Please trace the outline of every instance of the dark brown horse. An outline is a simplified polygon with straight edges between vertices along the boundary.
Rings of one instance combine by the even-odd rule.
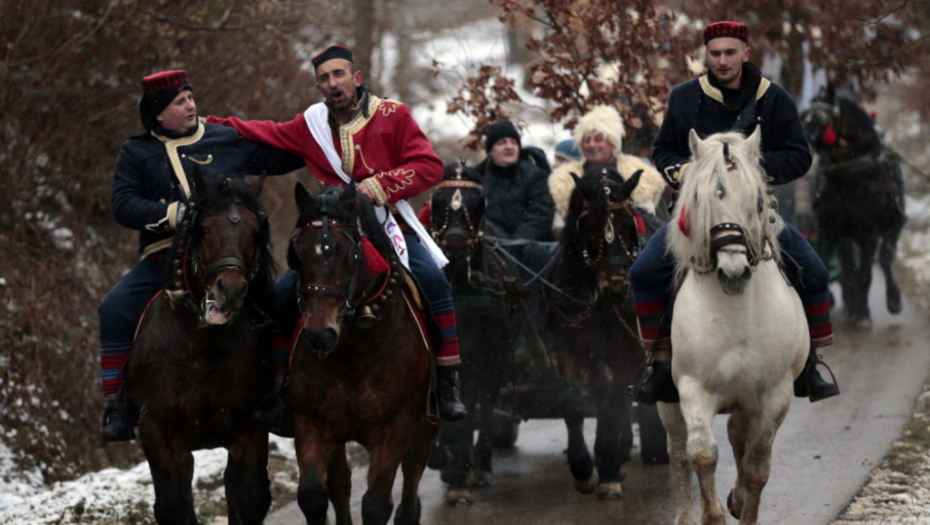
[[[868,330],[872,327],[868,298],[872,277],[872,267],[876,254],[885,277],[887,309],[895,315],[902,310],[901,293],[892,271],[899,236],[905,223],[903,178],[898,158],[887,153],[872,119],[863,108],[850,99],[837,96],[832,86],[828,86],[811,102],[811,108],[801,117],[808,139],[819,156],[819,171],[822,180],[814,206],[819,232],[817,251],[827,264],[836,251],[841,267],[840,279],[844,305],[850,321],[858,329]]]
[[[240,181],[222,178],[211,188],[198,176],[195,181],[195,199],[190,202],[171,255],[174,265],[167,292],[159,293],[149,306],[139,328],[128,367],[128,394],[140,411],[140,440],[151,470],[156,498],[153,511],[159,524],[197,524],[191,487],[194,465],[192,450],[224,447],[230,452],[224,478],[230,524],[261,524],[272,502],[267,471],[268,433],[254,424],[252,414],[260,400],[271,393],[273,374],[267,316],[256,306],[272,265],[268,223],[259,201]]]
[[[404,291],[405,274],[369,200],[356,197],[355,187],[327,187],[318,198],[310,195],[299,182],[294,191],[300,214],[297,234],[293,237],[288,256],[289,265],[300,275],[284,306],[284,326],[294,326],[299,333],[293,350],[288,395],[295,410],[296,450],[300,471],[298,503],[310,525],[326,524],[328,501],[333,503],[339,525],[350,524],[351,473],[344,445],[353,439],[367,448],[370,458],[367,491],[362,499],[362,517],[364,525],[385,524],[393,512],[392,489],[399,465],[403,471],[403,495],[394,520],[397,524],[419,524],[418,486],[439,427],[428,404],[431,370],[428,342],[418,324],[415,300]]]
[[[547,277],[560,291],[547,290],[548,302],[547,325],[555,341],[551,349],[557,361],[559,375],[566,383],[560,404],[568,432],[568,459],[577,491],[584,494],[596,492],[600,499],[619,499],[622,493],[621,482],[626,477],[621,468],[629,460],[633,441],[630,400],[623,395],[624,387],[633,382],[645,359],[636,329],[636,320],[629,294],[629,270],[639,252],[641,222],[628,199],[639,180],[639,172],[625,181],[612,169],[588,170],[582,179],[577,178],[560,244]],[[583,435],[583,421],[586,414],[585,392],[589,393],[596,407],[597,425],[593,462]],[[644,447],[651,445],[644,436]],[[661,457],[654,462],[668,461]]]
[[[470,484],[472,480],[479,485],[493,485],[492,467],[493,441],[492,417],[502,388],[510,377],[513,349],[510,321],[510,306],[502,280],[509,277],[516,286],[520,275],[505,258],[493,252],[482,239],[485,216],[485,202],[480,174],[473,168],[458,163],[447,165],[442,179],[430,201],[431,228],[434,238],[449,260],[449,264],[443,269],[452,287],[452,296],[457,318],[461,357],[462,400],[468,410],[469,418],[443,426],[431,466],[442,470],[441,479],[448,483],[447,502],[454,505],[471,502]],[[477,441],[473,434],[478,429]]]

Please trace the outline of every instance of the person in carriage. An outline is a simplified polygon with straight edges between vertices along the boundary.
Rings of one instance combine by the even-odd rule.
[[[749,61],[748,29],[741,23],[722,21],[707,25],[703,34],[710,73],[679,85],[671,92],[665,117],[654,144],[653,159],[667,182],[677,190],[687,173],[689,152],[689,133],[693,128],[702,139],[714,133],[737,130],[749,135],[758,125],[762,134],[762,164],[773,185],[784,184],[804,176],[811,164],[811,157],[796,106],[788,93],[778,85],[763,77],[759,68]],[[678,392],[672,378],[671,365],[672,348],[669,334],[660,329],[669,299],[675,263],[666,248],[667,221],[648,243],[631,269],[631,284],[644,349],[652,351],[653,361],[651,373],[640,387],[629,390],[638,401],[648,404],[678,402]],[[827,268],[805,238],[787,222],[778,239],[785,257],[785,272],[797,290],[803,304],[810,331],[810,352],[806,366],[794,384],[794,394],[815,402],[840,394],[837,385],[825,380],[814,366],[819,362],[816,350],[834,343],[830,312]],[[670,218],[673,227],[687,228],[687,216]]]
[[[324,98],[324,103],[314,105],[287,122],[261,121],[244,121],[235,117],[226,118],[208,117],[208,122],[230,126],[249,139],[302,157],[310,171],[326,185],[345,185],[354,180],[359,195],[391,210],[404,234],[391,236],[399,255],[408,257],[410,270],[421,286],[443,335],[442,346],[435,351],[440,417],[448,422],[463,419],[468,413],[459,399],[456,378],[460,358],[455,316],[450,294],[451,288],[439,265],[447,261],[417,219],[406,200],[425,192],[441,180],[443,166],[428,139],[413,119],[409,107],[399,102],[374,96],[363,83],[363,72],[356,68],[351,50],[341,45],[333,45],[312,58],[317,88]],[[290,268],[275,286],[275,299],[280,303],[297,278],[297,273]],[[260,418],[273,425],[282,420],[284,411],[281,404],[275,404]]]
[[[597,106],[580,118],[573,134],[575,144],[579,147],[584,158],[563,163],[555,167],[548,180],[549,189],[555,203],[555,214],[552,225],[553,231],[557,236],[564,226],[564,221],[568,212],[571,194],[575,187],[572,172],[579,177],[590,169],[605,166],[615,167],[616,171],[625,181],[639,170],[643,171],[631,198],[634,207],[650,216],[654,216],[665,186],[662,176],[652,167],[637,157],[621,153],[622,140],[625,131],[621,117],[615,108],[607,106]]]
[[[101,374],[103,394],[109,401],[104,416],[102,434],[104,441],[126,441],[134,438],[134,409],[125,397],[124,374],[133,344],[136,328],[148,302],[164,287],[168,274],[167,252],[185,213],[185,201],[190,197],[194,171],[207,175],[252,174],[284,174],[301,168],[304,164],[299,157],[246,140],[234,129],[200,122],[187,71],[163,71],[142,79],[143,92],[139,106],[141,121],[146,131],[129,139],[122,145],[116,164],[112,186],[111,203],[115,220],[121,225],[139,232],[139,250],[142,258],[112,289],[99,307],[101,354]],[[268,275],[263,289],[249,292],[265,311],[270,311],[273,277]]]

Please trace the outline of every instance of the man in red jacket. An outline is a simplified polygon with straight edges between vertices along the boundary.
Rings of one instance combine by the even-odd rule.
[[[436,353],[441,417],[449,422],[464,418],[467,412],[457,396],[456,371],[460,361],[455,318],[450,295],[451,288],[440,268],[447,262],[439,249],[419,222],[406,200],[429,189],[441,180],[443,166],[430,143],[412,117],[409,107],[396,101],[373,96],[362,83],[363,74],[355,68],[350,50],[342,46],[332,46],[313,58],[318,89],[326,101],[315,104],[289,122],[246,121],[233,117],[225,119],[210,117],[207,121],[234,127],[243,136],[255,142],[267,145],[301,156],[312,173],[326,185],[344,185],[356,180],[359,192],[380,207],[388,206],[405,234],[392,237],[398,255],[409,262],[409,267],[423,288],[443,335],[443,345]],[[288,270],[275,289],[286,293],[296,278],[296,272]]]

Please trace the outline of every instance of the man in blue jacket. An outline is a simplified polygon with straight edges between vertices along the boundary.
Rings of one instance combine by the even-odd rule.
[[[742,24],[727,21],[710,24],[703,32],[710,73],[676,86],[670,95],[666,114],[653,148],[653,160],[668,183],[677,189],[685,176],[691,154],[688,142],[689,131],[693,128],[702,139],[714,133],[738,130],[747,135],[760,126],[762,135],[762,167],[775,185],[788,183],[805,175],[811,164],[811,156],[795,104],[786,91],[762,76],[760,69],[749,61],[748,29]],[[672,256],[666,252],[666,223],[653,236],[631,269],[631,284],[644,347],[653,352],[653,372],[638,390],[633,392],[639,401],[647,404],[678,401],[678,393],[671,375],[671,342],[667,333],[660,333],[660,322],[667,305],[674,266]],[[795,396],[808,398],[813,402],[840,394],[837,386],[824,380],[815,367],[817,360],[816,349],[834,343],[829,311],[828,271],[817,254],[795,228],[788,223],[778,238],[785,256],[785,269],[798,291],[809,323],[811,347],[807,365],[794,384]]]
[[[136,327],[147,303],[165,284],[168,273],[165,254],[171,246],[174,233],[184,214],[184,203],[191,193],[192,177],[195,168],[205,176],[241,174],[284,174],[301,168],[304,164],[301,158],[247,141],[232,128],[199,122],[192,88],[186,71],[167,71],[142,78],[143,93],[140,103],[140,116],[146,132],[132,137],[123,144],[116,163],[111,196],[114,217],[119,224],[139,232],[140,262],[116,284],[100,306],[101,375],[104,395],[110,400],[104,416],[103,437],[104,441],[126,441],[134,438],[132,410],[122,395],[123,371],[130,355]],[[272,287],[271,275],[267,287]]]

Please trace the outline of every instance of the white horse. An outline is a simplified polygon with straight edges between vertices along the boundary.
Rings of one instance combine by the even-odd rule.
[[[737,467],[737,480],[726,504],[741,525],[757,524],[761,493],[769,478],[773,440],[790,407],[794,379],[801,373],[810,348],[807,323],[799,297],[778,268],[781,255],[776,235],[784,228],[760,164],[760,132],[758,128],[748,139],[738,133],[715,134],[702,141],[692,129],[689,140],[692,158],[672,217],[683,219],[667,228],[668,250],[677,258],[676,276],[683,279],[673,310],[671,336],[673,349],[672,374],[680,394],[680,404],[660,404],[660,415],[668,433],[668,448],[678,492],[676,525],[696,525],[691,484],[693,470],[698,475],[701,498],[701,524],[724,525],[724,511],[716,496],[715,475],[718,453],[712,426],[715,414],[729,414],[728,434]]]

